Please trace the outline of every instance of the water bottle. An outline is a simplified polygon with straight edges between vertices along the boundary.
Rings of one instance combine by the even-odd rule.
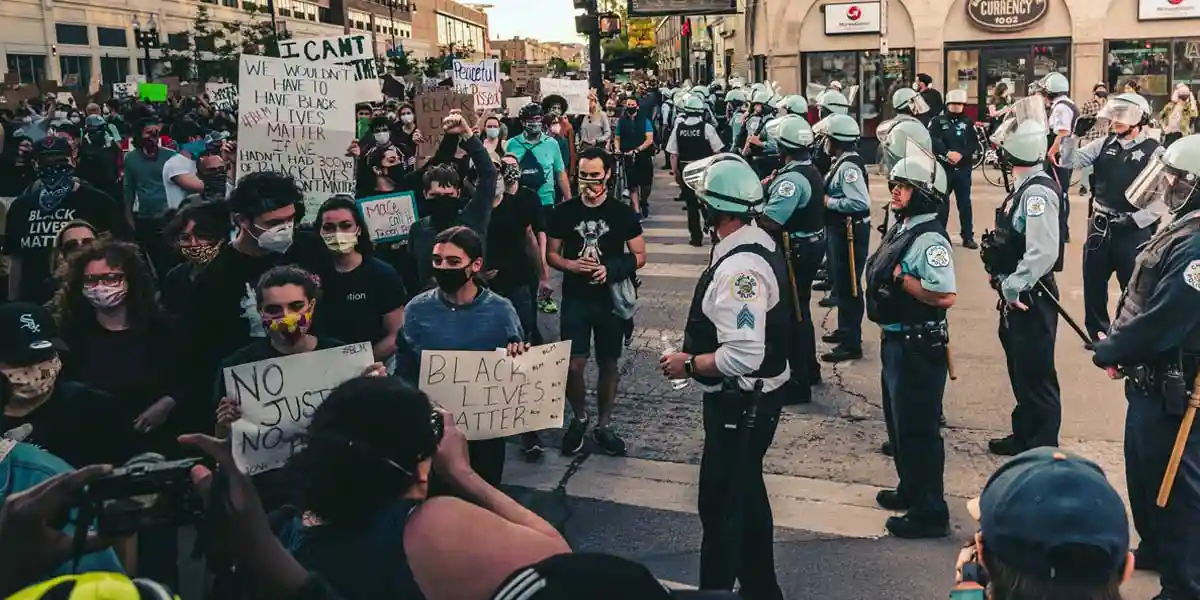
[[[666,356],[677,352],[667,334],[664,332],[660,338],[662,350],[662,356]],[[687,387],[691,381],[687,378],[669,380],[673,390],[680,390]]]

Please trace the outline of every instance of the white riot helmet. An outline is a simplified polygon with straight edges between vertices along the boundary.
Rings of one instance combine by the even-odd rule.
[[[1030,166],[1038,164],[1044,159],[1048,150],[1049,129],[1044,101],[1038,96],[1029,96],[1013,104],[1005,119],[997,128],[991,139],[993,143],[1001,148],[1012,164],[1019,166]]]

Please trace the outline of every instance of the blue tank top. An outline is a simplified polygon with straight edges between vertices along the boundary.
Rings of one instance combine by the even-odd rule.
[[[319,573],[346,600],[376,600],[382,598],[410,600],[425,600],[408,565],[403,543],[404,532],[409,514],[421,503],[413,500],[401,500],[382,510],[364,524],[351,526],[305,525],[302,516],[296,509],[289,507],[272,516],[278,524],[274,529],[282,544],[306,570]]]

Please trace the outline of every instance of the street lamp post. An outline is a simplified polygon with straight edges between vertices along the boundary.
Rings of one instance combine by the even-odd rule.
[[[154,15],[152,14],[149,18],[146,29],[142,29],[138,18],[135,14],[132,19],[132,24],[136,47],[144,51],[145,76],[147,81],[152,81],[151,54],[151,49],[157,49],[161,47],[158,28]]]
[[[396,43],[395,34],[396,28],[394,25],[394,14],[397,10],[401,12],[413,13],[417,13],[417,5],[415,0],[384,0],[389,10],[389,25],[390,31],[392,52],[394,53],[396,49]]]

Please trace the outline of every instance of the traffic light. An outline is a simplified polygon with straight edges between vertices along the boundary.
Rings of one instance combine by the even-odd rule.
[[[620,37],[622,26],[620,15],[616,13],[604,13],[599,16],[599,32],[602,37],[609,38],[615,38]]]
[[[576,29],[577,33],[587,35],[599,32],[598,18],[594,15],[588,14],[590,15],[580,15],[575,17]]]
[[[595,13],[597,9],[596,0],[574,0],[574,8],[577,10],[584,10],[590,13]]]

